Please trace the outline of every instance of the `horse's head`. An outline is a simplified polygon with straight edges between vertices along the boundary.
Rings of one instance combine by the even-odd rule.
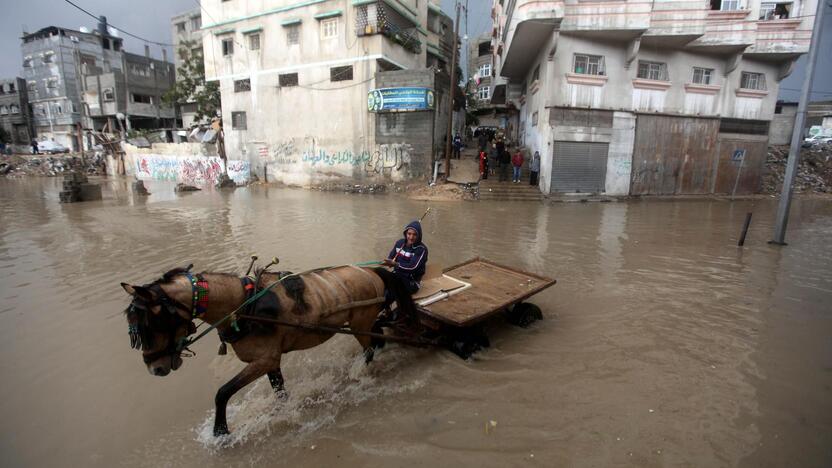
[[[131,347],[142,350],[144,362],[152,375],[164,376],[181,366],[184,339],[196,331],[191,314],[191,291],[189,283],[175,281],[175,276],[188,273],[188,269],[175,269],[165,274],[161,279],[147,285],[139,286],[121,283],[122,288],[133,298],[126,311]]]

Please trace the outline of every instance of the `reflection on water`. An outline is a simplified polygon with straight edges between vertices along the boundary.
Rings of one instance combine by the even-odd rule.
[[[441,459],[440,465],[514,466],[525,462],[545,466],[667,465],[828,466],[832,442],[830,350],[832,282],[832,203],[806,200],[794,204],[787,249],[768,246],[775,201],[739,202],[701,201],[588,204],[436,203],[424,224],[432,262],[451,265],[477,255],[559,279],[556,286],[534,297],[547,319],[526,330],[491,324],[492,348],[465,362],[448,353],[389,346],[370,367],[363,366],[356,341],[341,336],[316,349],[287,355],[283,361],[290,399],[276,402],[265,379],[233,398],[229,410],[232,438],[219,444],[210,435],[215,390],[241,367],[231,356],[216,357],[216,337],[197,344],[198,356],[166,379],[150,376],[128,342],[122,311],[128,301],[118,282],[148,282],[170,267],[194,263],[197,270],[242,271],[251,254],[280,257],[282,270],[378,260],[409,221],[421,215],[428,205],[391,196],[367,197],[256,187],[227,192],[206,191],[175,196],[171,183],[150,183],[150,197],[133,197],[127,180],[105,179],[105,201],[59,205],[60,179],[0,180],[0,416],[4,422],[0,443],[2,465],[53,465],[217,466],[262,464],[296,466],[413,465]],[[734,245],[747,210],[755,214],[745,249]]]

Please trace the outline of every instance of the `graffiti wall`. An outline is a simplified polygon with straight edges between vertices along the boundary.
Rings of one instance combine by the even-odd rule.
[[[135,176],[141,180],[163,180],[179,182],[199,186],[206,186],[215,184],[223,172],[223,161],[218,157],[203,157],[199,156],[181,157],[164,155],[142,154],[135,157]],[[243,184],[247,182],[250,176],[250,165],[249,161],[228,160],[228,176],[238,184]]]
[[[258,143],[254,150],[260,159],[254,165],[268,167],[269,178],[288,183],[312,184],[340,179],[360,180],[366,178],[396,181],[407,179],[411,170],[413,148],[408,144],[387,144],[377,145],[371,150],[331,149],[318,144],[314,137],[291,139],[275,144]]]

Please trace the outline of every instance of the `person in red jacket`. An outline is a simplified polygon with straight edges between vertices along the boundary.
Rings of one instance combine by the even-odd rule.
[[[524,162],[524,158],[522,152],[518,149],[512,158],[513,174],[512,183],[519,183],[520,181],[521,168]]]
[[[483,180],[488,178],[488,160],[487,155],[485,151],[480,151],[479,158],[479,169],[480,175]]]

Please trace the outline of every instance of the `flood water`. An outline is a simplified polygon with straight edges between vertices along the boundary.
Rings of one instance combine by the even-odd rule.
[[[171,184],[150,184],[151,197],[134,200],[125,181],[106,181],[105,201],[63,205],[58,203],[59,179],[0,180],[0,465],[5,466],[585,466],[831,466],[832,454],[832,201],[802,200],[794,203],[786,248],[768,245],[776,201],[656,201],[546,205],[534,203],[415,202],[392,196],[347,195],[262,187],[173,195]],[[167,377],[152,377],[129,343],[123,311],[129,301],[119,282],[149,283],[168,268],[194,263],[196,270],[243,272],[250,254],[280,257],[282,270],[379,260],[409,221],[421,215],[429,205],[432,209],[424,224],[431,262],[450,265],[478,256],[558,279],[558,284],[533,298],[546,318],[523,330],[496,321],[488,327],[493,347],[464,362],[450,352],[387,346],[367,368],[354,338],[340,336],[315,349],[283,356],[288,401],[275,400],[265,377],[234,397],[229,407],[230,439],[220,445],[211,436],[214,394],[241,366],[232,355],[218,356],[215,334],[195,345],[198,356]],[[746,211],[755,213],[745,249],[736,247],[736,241]]]

